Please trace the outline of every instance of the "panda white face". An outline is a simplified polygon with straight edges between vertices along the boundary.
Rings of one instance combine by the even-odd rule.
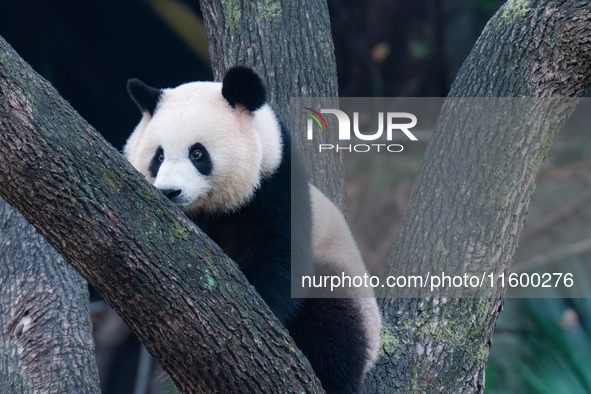
[[[272,173],[281,162],[281,146],[280,127],[270,107],[265,105],[252,112],[238,102],[233,107],[222,94],[222,84],[210,82],[193,82],[171,89],[153,90],[157,100],[151,111],[140,106],[144,116],[128,140],[123,152],[131,164],[172,201],[186,212],[225,212],[235,210],[249,201],[264,176]],[[139,95],[130,87],[130,92],[135,100]],[[142,84],[142,88],[154,89]]]

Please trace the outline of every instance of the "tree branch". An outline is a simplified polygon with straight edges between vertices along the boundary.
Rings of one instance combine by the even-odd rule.
[[[0,198],[0,355],[0,392],[100,392],[89,311],[88,289],[85,281],[78,274],[35,230],[18,212]]]
[[[536,101],[529,112],[524,112],[513,127],[496,124],[492,118],[487,125],[473,107],[474,99],[454,99],[446,103],[426,152],[423,165],[415,183],[401,233],[388,261],[387,276],[420,272],[441,272],[442,267],[463,267],[463,272],[507,272],[515,251],[540,165],[557,133],[572,110],[577,100]],[[591,10],[589,1],[510,0],[491,19],[459,73],[450,93],[452,97],[517,97],[582,96],[591,85]],[[501,309],[504,292],[497,288],[490,299],[448,299],[440,297],[421,299],[384,299],[381,303],[384,312],[383,353],[367,387],[373,392],[395,387],[402,392],[442,391],[447,392],[482,392],[484,388],[484,373],[494,325]]]

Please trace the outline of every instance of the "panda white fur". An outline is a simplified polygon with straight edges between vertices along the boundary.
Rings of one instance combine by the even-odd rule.
[[[251,69],[236,67],[228,71],[222,83],[208,82],[193,82],[171,89],[155,89],[134,78],[128,82],[129,93],[142,112],[142,118],[125,145],[124,154],[134,167],[176,204],[233,259],[290,333],[311,364],[327,392],[358,392],[365,376],[377,357],[380,333],[380,317],[375,299],[359,292],[345,293],[349,298],[291,298],[291,264],[297,264],[299,272],[333,274],[364,275],[365,267],[345,220],[339,211],[322,193],[308,183],[304,167],[296,152],[292,152],[290,135],[266,102],[266,91],[260,79]]]

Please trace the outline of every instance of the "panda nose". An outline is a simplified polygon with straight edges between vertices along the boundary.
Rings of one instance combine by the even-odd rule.
[[[171,200],[180,195],[182,191],[179,189],[160,189],[160,190],[168,199],[172,199]]]

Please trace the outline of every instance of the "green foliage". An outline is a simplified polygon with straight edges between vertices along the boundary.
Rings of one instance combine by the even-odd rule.
[[[557,299],[507,299],[507,306],[511,315],[519,316],[520,311],[522,318],[520,328],[505,330],[500,326],[500,335],[508,335],[513,337],[508,341],[516,344],[516,350],[511,354],[500,354],[494,346],[487,370],[486,393],[526,392],[545,393],[591,393],[591,299]],[[509,349],[506,342],[502,348]]]

